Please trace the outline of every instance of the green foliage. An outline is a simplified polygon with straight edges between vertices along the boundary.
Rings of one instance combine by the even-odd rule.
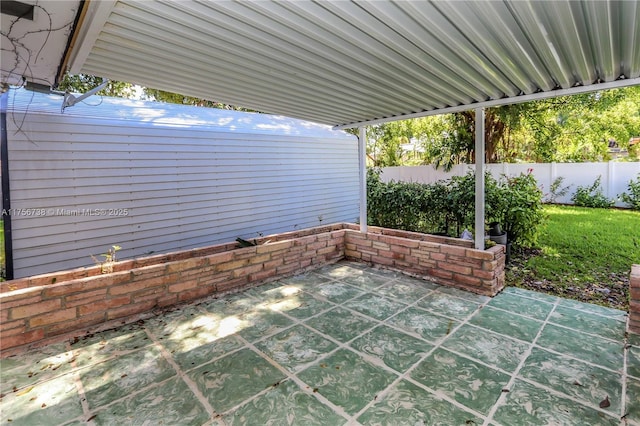
[[[103,83],[103,78],[90,75],[80,74],[76,75],[66,74],[58,86],[58,90],[79,93],[84,93]],[[97,95],[128,98],[132,97],[135,93],[135,89],[132,84],[118,81],[109,81],[108,85],[97,93]]]
[[[578,186],[575,192],[571,198],[575,205],[581,207],[604,208],[610,208],[614,203],[614,201],[607,199],[602,192],[601,181],[601,176],[599,176],[591,186]]]
[[[615,139],[621,148],[628,149],[630,138],[640,136],[640,86],[629,87],[490,108],[485,111],[485,137],[486,145],[485,158],[487,162],[577,162],[609,160],[608,139]],[[373,141],[369,148],[369,154],[376,166],[416,164],[430,164],[449,170],[456,164],[471,163],[475,161],[474,142],[474,112],[468,111],[458,113],[414,119],[377,125],[369,135]],[[400,146],[410,139],[418,140],[422,146],[418,158],[404,156]],[[640,159],[640,151],[634,153],[632,147],[630,158]]]
[[[381,181],[379,169],[369,169],[367,185],[368,191],[368,224],[412,231],[459,236],[464,228],[472,229],[474,225],[475,209],[475,175],[471,172],[461,177],[456,176],[447,181],[441,181],[431,184],[396,182],[385,183]],[[487,222],[500,222],[514,244],[529,246],[535,244],[537,231],[544,218],[542,211],[542,194],[531,174],[511,178],[503,177],[497,182],[488,172],[485,176],[485,209]]]
[[[553,181],[550,186],[550,190],[548,194],[546,194],[546,203],[555,203],[558,198],[566,195],[570,189],[572,185],[568,185],[563,187],[562,184],[564,181],[564,177],[560,176]]]
[[[633,210],[640,210],[640,173],[635,180],[630,180],[628,184],[628,192],[623,192],[620,196],[623,202],[627,203]]]

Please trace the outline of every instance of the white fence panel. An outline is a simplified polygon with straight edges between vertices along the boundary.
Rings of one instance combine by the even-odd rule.
[[[616,206],[626,206],[619,199],[619,195],[627,190],[629,181],[637,178],[640,174],[640,162],[617,162],[589,163],[534,163],[514,164],[510,163],[492,164],[487,164],[486,168],[494,177],[498,178],[502,175],[514,176],[531,171],[545,194],[549,193],[551,184],[559,177],[564,177],[562,187],[571,186],[566,196],[556,198],[556,203],[572,204],[571,198],[578,186],[591,186],[597,178],[601,177],[601,187],[605,196],[616,201]],[[461,176],[473,169],[474,165],[455,165],[450,172],[437,170],[432,166],[411,166],[389,167],[382,169],[381,179],[386,182],[393,180],[397,181],[429,183],[447,179],[453,176]]]

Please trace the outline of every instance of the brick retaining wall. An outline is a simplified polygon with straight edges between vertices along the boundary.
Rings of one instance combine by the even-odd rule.
[[[395,269],[417,276],[429,278],[440,283],[487,295],[495,295],[504,286],[504,253],[502,245],[483,251],[473,249],[470,242],[457,239],[372,227],[367,234],[360,233],[356,224],[337,224],[268,236],[256,240],[257,246],[238,248],[236,242],[118,262],[114,264],[112,273],[102,274],[99,266],[36,276],[0,283],[0,351],[34,342],[45,343],[70,335],[81,335],[89,329],[95,331],[134,321],[143,316],[151,316],[154,310],[212,296],[219,296],[273,280],[303,272],[344,258]]]
[[[633,265],[630,276],[630,298],[629,321],[629,332],[637,334],[640,334],[640,265]]]

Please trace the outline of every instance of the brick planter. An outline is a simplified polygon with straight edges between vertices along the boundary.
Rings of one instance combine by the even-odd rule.
[[[629,324],[628,328],[629,332],[636,334],[640,334],[640,265],[633,265],[631,270],[630,279],[630,297],[629,320]]]
[[[112,273],[102,274],[99,266],[29,277],[0,283],[0,350],[4,356],[7,349],[30,343],[44,343],[68,336],[79,336],[89,330],[96,331],[150,316],[158,309],[213,296],[219,296],[306,271],[346,258],[396,270],[481,294],[495,295],[504,285],[504,253],[502,245],[484,251],[474,250],[469,241],[373,227],[364,235],[355,224],[337,224],[269,236],[257,240],[258,246],[239,248],[235,242],[202,248],[117,262]]]

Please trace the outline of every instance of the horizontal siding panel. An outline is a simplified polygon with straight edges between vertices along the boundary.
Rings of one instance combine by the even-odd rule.
[[[105,119],[71,114],[55,114],[52,106],[59,99],[36,94],[34,106],[24,118],[17,112],[9,122],[9,165],[13,209],[53,209],[43,217],[16,216],[12,217],[15,277],[93,264],[90,255],[102,254],[112,245],[121,245],[120,259],[233,241],[238,236],[246,238],[331,223],[356,220],[359,212],[357,142],[354,137],[313,124],[280,117],[197,108],[138,103],[134,115],[153,117],[159,110],[165,122],[108,118],[126,115],[131,109],[118,100],[105,98],[101,106]],[[127,216],[62,215],[60,211],[107,209],[127,209]]]

